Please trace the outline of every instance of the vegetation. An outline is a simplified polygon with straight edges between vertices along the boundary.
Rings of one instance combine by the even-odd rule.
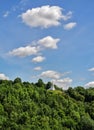
[[[40,78],[37,83],[22,82],[20,78],[16,78],[14,81],[0,80],[0,130],[94,130],[94,88],[90,88],[86,89],[82,87],[70,88],[66,91],[62,90],[57,87],[55,91],[52,91],[48,90],[49,87],[51,83],[49,81],[46,85]]]

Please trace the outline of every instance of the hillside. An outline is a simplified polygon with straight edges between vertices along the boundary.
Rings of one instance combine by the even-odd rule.
[[[55,86],[57,90],[51,91],[47,89],[49,88],[51,84],[49,81],[46,85],[40,78],[37,83],[22,82],[20,78],[16,78],[14,81],[0,80],[0,130],[94,130],[94,88],[90,88],[86,89],[82,87],[70,88],[66,91],[62,90]]]

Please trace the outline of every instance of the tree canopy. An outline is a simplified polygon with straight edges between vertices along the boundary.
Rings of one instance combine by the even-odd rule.
[[[52,91],[47,89],[50,87],[51,83],[49,82],[45,84],[40,78],[37,83],[23,82],[20,78],[16,78],[14,81],[0,80],[0,130],[94,130],[94,88],[90,88],[86,89],[82,87],[79,86],[75,88],[69,88],[69,89],[65,91],[60,89],[56,86],[56,90]]]

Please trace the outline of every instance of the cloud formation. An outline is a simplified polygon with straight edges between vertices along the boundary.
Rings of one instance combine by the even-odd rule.
[[[70,30],[76,26],[78,24],[75,22],[71,22],[69,23],[64,25],[64,29],[66,30]]]
[[[47,28],[52,26],[56,26],[60,25],[60,20],[67,20],[71,18],[72,14],[72,12],[70,11],[65,15],[62,14],[62,10],[64,10],[58,6],[53,6],[45,5],[47,6],[43,6],[35,8],[30,9],[26,11],[27,12],[21,14],[21,17],[24,23],[29,26],[32,27],[38,27]]]
[[[9,52],[9,54],[13,56],[24,57],[34,55],[38,53],[39,52],[39,48],[37,47],[32,46],[34,47],[31,46],[27,46],[25,47],[20,47]]]
[[[47,70],[47,71],[42,72],[40,76],[44,77],[45,78],[58,79],[60,78],[62,74],[56,71],[51,70]]]
[[[94,81],[90,81],[92,82],[89,82],[83,86],[85,86],[85,88],[94,87]]]
[[[45,37],[39,40],[38,43],[46,48],[56,49],[57,47],[57,43],[61,40],[57,38],[57,39],[54,38],[50,36],[46,36],[48,37]]]
[[[6,11],[3,15],[4,18],[8,17],[10,12],[8,11]]]
[[[93,72],[94,72],[94,67],[89,69],[88,70],[88,71]]]
[[[20,0],[20,3],[19,4],[23,6],[27,5],[25,4],[28,3],[28,0]]]
[[[57,85],[58,87],[63,89],[66,90],[69,88],[73,80],[71,78],[67,77],[67,78],[55,80],[53,80],[53,83]]]
[[[44,61],[45,59],[45,57],[41,56],[36,56],[38,57],[34,57],[32,60],[32,62],[38,63]]]
[[[9,76],[8,78],[5,74],[1,73],[0,74],[0,79],[3,80],[9,80]]]
[[[52,82],[60,88],[64,89],[65,90],[69,88],[73,80],[72,79],[68,77],[66,78],[62,78],[62,76],[64,76],[70,73],[70,72],[59,73],[59,72],[51,70],[47,70],[47,71],[42,72],[40,76],[44,78],[48,78],[51,79]]]
[[[45,37],[37,41],[36,41],[35,45],[31,46],[29,45],[24,47],[20,47],[12,50],[13,51],[9,51],[9,55],[13,56],[24,57],[28,56],[35,55],[47,48],[53,49],[57,49],[57,43],[61,40],[57,38],[57,39],[54,38],[50,36],[46,36],[48,37]],[[33,61],[37,61],[35,62],[39,61],[39,58],[42,56],[38,57],[37,58],[36,60],[34,57]],[[41,57],[41,60],[44,60],[44,58],[42,59]]]
[[[42,70],[42,67],[39,66],[34,68],[35,71],[39,71]]]
[[[69,11],[66,15],[62,15],[62,19],[65,21],[66,21],[72,17],[72,11]]]

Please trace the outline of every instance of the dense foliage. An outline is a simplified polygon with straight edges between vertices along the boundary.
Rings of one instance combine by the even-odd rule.
[[[0,80],[0,130],[94,130],[94,88],[91,88],[85,89],[82,87],[70,88],[66,91],[62,90],[60,90],[57,86],[55,91],[48,90],[49,86],[50,87],[51,83],[49,81],[46,85],[40,78],[37,83],[22,82],[20,78],[16,78],[14,81]]]

